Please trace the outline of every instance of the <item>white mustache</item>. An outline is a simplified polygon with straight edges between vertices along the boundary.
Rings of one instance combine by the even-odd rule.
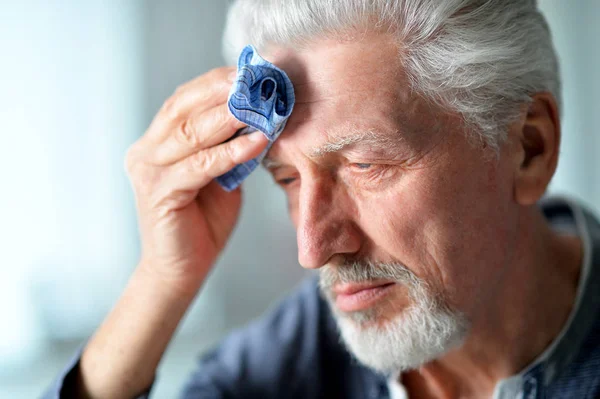
[[[319,286],[323,292],[328,293],[336,283],[357,283],[378,280],[392,280],[399,283],[404,284],[412,288],[421,287],[426,285],[424,281],[418,277],[404,265],[399,263],[391,263],[364,261],[352,261],[339,264],[327,264],[320,269]]]

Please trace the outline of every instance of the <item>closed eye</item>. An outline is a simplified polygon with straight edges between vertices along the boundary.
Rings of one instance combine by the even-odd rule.
[[[295,177],[291,177],[289,178],[285,178],[277,180],[277,183],[283,186],[289,185],[289,184],[293,183],[296,179]]]
[[[353,163],[352,165],[358,169],[365,170],[366,170],[372,167],[372,164],[368,163]]]

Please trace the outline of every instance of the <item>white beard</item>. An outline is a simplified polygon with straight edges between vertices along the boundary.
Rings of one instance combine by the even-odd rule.
[[[379,372],[392,375],[408,370],[417,368],[426,363],[461,345],[467,334],[469,324],[464,316],[458,312],[450,310],[445,303],[435,298],[428,290],[425,283],[421,281],[402,265],[395,264],[363,265],[356,263],[343,270],[330,268],[323,271],[322,276],[321,287],[336,319],[343,341],[351,353],[362,363]],[[368,277],[390,277],[407,287],[411,303],[409,307],[401,310],[399,314],[390,319],[384,318],[376,307],[362,312],[345,313],[339,312],[335,306],[333,296],[329,289],[336,279],[351,280],[366,280]]]
[[[461,316],[439,309],[424,308],[418,304],[412,306],[390,320],[386,320],[380,323],[364,323],[356,321],[347,316],[336,316],[337,321],[343,341],[349,350],[360,362],[377,371],[391,375],[416,368],[442,355],[451,349],[461,345],[466,334],[466,323]]]

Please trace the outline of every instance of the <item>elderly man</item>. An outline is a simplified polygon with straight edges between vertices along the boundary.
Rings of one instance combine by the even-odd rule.
[[[600,394],[600,224],[583,208],[569,199],[542,198],[558,162],[560,135],[560,88],[557,62],[546,23],[532,0],[237,0],[230,11],[226,39],[237,50],[251,42],[265,58],[287,73],[295,89],[295,107],[282,134],[270,147],[264,163],[287,196],[290,214],[296,227],[300,265],[319,270],[319,285],[313,278],[263,319],[229,336],[217,349],[205,356],[183,392],[185,398],[594,398]],[[145,134],[128,152],[127,167],[135,190],[142,242],[142,257],[120,301],[47,397],[128,398],[147,395],[166,345],[225,244],[235,224],[241,201],[239,189],[227,193],[212,179],[257,156],[268,147],[261,131],[227,140],[245,125],[229,114],[227,94],[236,75],[232,68],[216,69],[180,87],[164,105]]]

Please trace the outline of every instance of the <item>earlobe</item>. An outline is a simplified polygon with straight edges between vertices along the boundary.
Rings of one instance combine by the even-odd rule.
[[[548,93],[539,93],[534,96],[530,105],[517,133],[519,146],[519,151],[521,155],[519,168],[516,173],[515,186],[515,201],[522,205],[533,205],[542,197],[555,171],[557,165],[560,139],[560,124],[557,106],[554,97]]]

